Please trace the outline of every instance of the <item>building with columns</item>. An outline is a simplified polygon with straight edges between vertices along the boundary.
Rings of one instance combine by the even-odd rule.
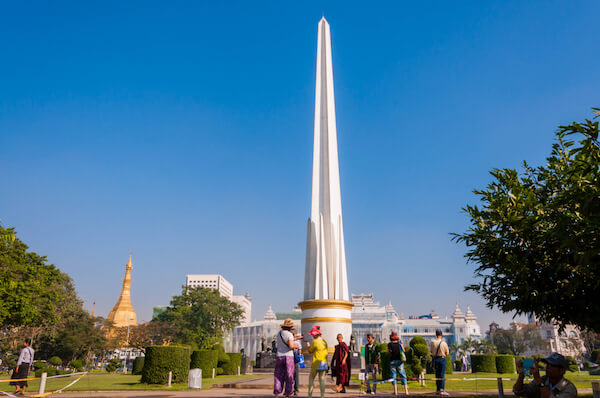
[[[434,339],[436,329],[441,329],[448,344],[459,344],[468,337],[475,339],[482,339],[481,330],[476,317],[468,306],[464,314],[457,304],[452,316],[442,318],[433,311],[425,315],[406,317],[402,314],[398,314],[391,302],[384,306],[374,300],[374,294],[370,294],[355,294],[351,295],[354,305],[351,312],[352,320],[352,332],[359,346],[366,344],[366,337],[368,333],[373,334],[377,342],[387,342],[392,331],[396,331],[400,336],[404,344],[408,344],[413,337],[420,336],[429,341]],[[228,352],[238,352],[242,349],[251,358],[255,358],[257,353],[264,348],[269,348],[280,329],[280,325],[285,318],[292,318],[297,329],[300,330],[302,315],[300,308],[296,308],[290,313],[275,313],[270,306],[262,320],[254,321],[242,326],[236,327],[225,340],[225,347]],[[347,333],[344,337],[346,342],[351,341]]]

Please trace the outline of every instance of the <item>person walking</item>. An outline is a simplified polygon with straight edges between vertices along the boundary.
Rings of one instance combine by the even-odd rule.
[[[18,380],[20,381],[10,382],[10,386],[11,385],[15,386],[15,394],[24,395],[26,388],[28,384],[27,380],[21,380],[27,378],[29,374],[30,369],[33,363],[34,351],[31,347],[31,338],[26,338],[24,342],[24,347],[21,351],[17,361],[16,367],[10,379]]]
[[[349,384],[351,368],[349,357],[349,348],[343,340],[343,336],[340,332],[337,336],[338,345],[335,346],[335,349],[331,364],[332,372],[332,379],[335,374],[336,378],[336,387],[332,389],[339,393],[346,393],[345,387],[350,385]]]
[[[396,331],[392,331],[388,345],[388,351],[390,354],[390,371],[392,379],[392,383],[394,388],[394,395],[398,395],[397,382],[398,375],[401,383],[404,387],[405,395],[408,395],[408,387],[404,364],[406,361],[406,357],[404,348]]]
[[[312,353],[312,364],[309,378],[308,393],[308,397],[312,398],[315,377],[318,373],[320,386],[320,397],[324,398],[325,390],[325,374],[327,371],[327,362],[328,350],[327,343],[321,337],[321,331],[319,326],[315,325],[309,333],[314,338],[312,345],[307,341],[306,343],[310,353]]]
[[[441,395],[449,395],[445,390],[445,380],[446,360],[446,356],[449,355],[449,349],[447,344],[442,338],[443,333],[439,328],[436,332],[436,339],[431,342],[429,347],[431,352],[433,356],[433,366],[435,370],[436,378],[436,392]]]
[[[281,326],[281,330],[276,337],[276,347],[277,351],[276,358],[276,363],[274,373],[274,397],[282,393],[286,397],[291,396],[293,392],[294,376],[294,354],[293,350],[298,347],[294,337],[290,330],[295,326],[291,318],[287,318]]]
[[[367,336],[367,344],[365,347],[365,370],[364,370],[367,389],[366,392],[368,394],[375,394],[377,386],[377,375],[378,367],[380,356],[380,351],[379,347],[375,344],[373,335],[370,332]],[[374,383],[372,387],[369,379],[372,374],[372,380]]]

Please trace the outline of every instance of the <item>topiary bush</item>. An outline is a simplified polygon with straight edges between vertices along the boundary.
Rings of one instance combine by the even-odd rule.
[[[224,375],[237,375],[238,369],[238,367],[241,367],[241,357],[242,359],[241,353],[228,353],[229,360],[226,364],[225,362],[222,366]]]
[[[496,361],[495,359],[496,355],[480,354],[471,354],[471,360],[472,372],[475,373],[479,372],[492,373],[496,373]]]
[[[118,359],[114,358],[110,360],[105,369],[106,369],[106,371],[110,373],[114,372],[123,365],[121,363]]]
[[[46,364],[41,361],[34,361],[33,366],[35,370],[41,369],[47,366],[46,365]]]
[[[567,356],[566,358],[569,364],[568,369],[568,371],[572,372],[576,372],[579,371],[577,362],[575,358],[571,356]]]
[[[497,355],[495,359],[497,373],[516,373],[515,364],[515,360],[514,356],[510,355]]]
[[[219,367],[217,368],[216,369],[216,375],[223,375],[224,373],[223,368]]]
[[[454,370],[457,371],[461,371],[462,369],[462,361],[460,360],[455,360],[454,363]]]
[[[591,362],[596,363],[600,362],[600,349],[594,349],[591,354]]]
[[[445,374],[453,374],[452,357],[449,355],[445,357],[446,361],[446,365]]]
[[[410,347],[414,348],[415,345],[420,344],[427,346],[427,342],[426,341],[423,337],[420,336],[416,336],[411,339],[410,344],[409,342]]]
[[[83,369],[83,364],[82,360],[74,359],[76,360],[71,361],[70,363],[70,367],[75,369],[79,372],[81,372]]]
[[[190,348],[186,346],[151,346],[146,347],[144,364],[141,381],[150,384],[165,384],[168,380],[168,373],[172,371],[172,382],[177,383],[186,382],[188,378],[188,374],[190,367]]]
[[[54,356],[50,358],[48,362],[52,365],[55,366],[59,366],[62,364],[62,360],[61,358],[57,356]]]
[[[212,378],[212,369],[216,369],[218,365],[219,352],[214,350],[197,350],[192,353],[191,358],[190,369],[198,368],[202,369],[202,378]]]
[[[136,357],[133,362],[132,373],[134,375],[141,375],[143,370],[145,359],[145,357]]]
[[[386,347],[386,351],[380,353],[380,359],[379,366],[381,370],[382,377],[383,381],[391,378],[390,366],[391,358],[391,353],[387,352],[387,345]]]

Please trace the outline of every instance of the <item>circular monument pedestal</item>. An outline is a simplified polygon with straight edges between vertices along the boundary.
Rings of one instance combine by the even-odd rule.
[[[301,330],[306,341],[311,341],[309,333],[314,325],[319,325],[322,332],[322,337],[327,343],[330,352],[334,352],[334,348],[337,343],[337,334],[342,333],[345,342],[349,345],[352,328],[351,310],[354,304],[350,301],[336,300],[307,300],[299,303],[299,305],[302,310]]]

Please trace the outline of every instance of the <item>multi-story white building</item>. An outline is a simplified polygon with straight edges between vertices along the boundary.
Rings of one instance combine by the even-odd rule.
[[[233,293],[233,285],[228,281],[221,275],[217,274],[187,274],[186,277],[186,286],[191,287],[197,287],[212,288],[218,290],[221,295],[231,300]]]
[[[240,322],[241,325],[246,325],[251,322],[252,308],[251,298],[248,292],[246,294],[242,296],[240,295],[235,295],[231,297],[231,301],[237,304],[242,308],[243,312]]]
[[[186,277],[186,286],[191,287],[199,287],[217,289],[222,296],[227,298],[241,307],[243,311],[240,321],[241,325],[245,325],[249,323],[251,319],[252,307],[251,298],[248,292],[244,295],[233,295],[234,290],[232,284],[219,274],[188,274]]]

